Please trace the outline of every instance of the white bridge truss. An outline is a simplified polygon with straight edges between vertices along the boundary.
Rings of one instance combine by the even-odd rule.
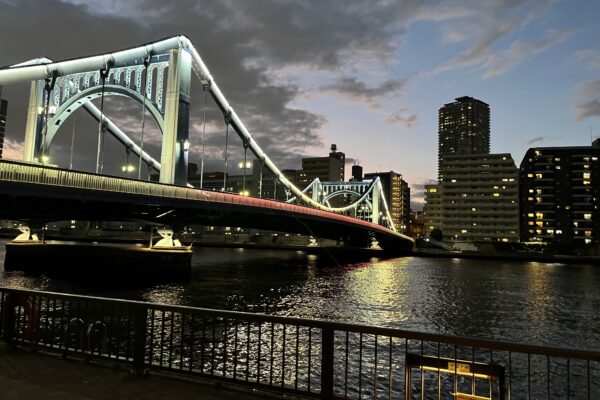
[[[160,182],[185,186],[187,182],[187,162],[191,76],[191,71],[210,94],[223,114],[226,122],[236,131],[246,148],[250,149],[261,165],[269,170],[287,190],[301,202],[321,210],[342,213],[354,210],[360,214],[359,207],[367,205],[373,222],[380,222],[380,209],[388,222],[390,229],[395,229],[390,218],[379,180],[374,180],[368,189],[363,189],[359,184],[339,183],[337,187],[347,187],[347,195],[351,192],[361,194],[360,201],[339,208],[328,205],[336,183],[318,183],[322,190],[319,196],[309,196],[289,181],[257,143],[227,100],[204,62],[190,40],[184,36],[176,36],[136,47],[111,53],[56,62],[43,58],[0,69],[0,86],[17,82],[31,82],[30,103],[25,138],[25,161],[44,162],[40,157],[50,144],[60,126],[68,116],[79,107],[83,107],[99,121],[102,128],[107,130],[155,169],[160,170]],[[163,134],[160,164],[136,145],[89,101],[107,95],[126,96],[141,102],[156,121]],[[142,82],[142,71],[147,68],[145,82]],[[380,202],[384,205],[383,210],[378,207]]]
[[[396,231],[389,209],[379,176],[374,179],[370,180],[343,182],[323,182],[318,178],[314,179],[302,192],[321,204],[335,209],[339,212],[364,220],[379,224],[387,227],[392,230]],[[332,207],[330,202],[334,199],[342,196],[342,203],[346,203],[344,206]],[[287,202],[296,202],[297,198],[293,197]]]

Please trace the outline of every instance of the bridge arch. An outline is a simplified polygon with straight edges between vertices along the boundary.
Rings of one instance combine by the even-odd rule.
[[[360,193],[356,191],[348,189],[340,189],[342,190],[335,191],[331,193],[324,197],[321,202],[325,204],[330,200],[334,198],[342,195],[349,194],[355,196],[360,199],[365,197],[363,193]],[[370,203],[368,199],[364,199],[365,202],[370,205]]]
[[[48,128],[46,136],[45,147],[48,148],[59,129],[69,116],[86,103],[98,98],[102,96],[102,86],[94,86],[77,93],[72,96],[57,109],[55,115],[48,120]],[[104,96],[117,96],[129,98],[135,100],[140,104],[144,104],[143,96],[138,92],[126,87],[115,85],[105,85],[104,92]],[[145,103],[145,108],[150,114],[158,126],[161,132],[164,132],[164,117],[156,105],[147,99]]]

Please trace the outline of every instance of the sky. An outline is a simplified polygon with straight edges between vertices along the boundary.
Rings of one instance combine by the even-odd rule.
[[[402,174],[411,187],[413,209],[422,208],[424,184],[433,183],[437,173],[437,112],[441,106],[459,96],[473,96],[491,105],[491,152],[511,153],[518,167],[528,147],[589,145],[591,137],[600,137],[600,2],[595,0],[381,0],[213,0],[177,0],[86,1],[82,0],[0,0],[0,65],[7,65],[42,56],[57,60],[118,50],[179,34],[189,36],[224,93],[257,141],[280,168],[300,168],[301,157],[326,155],[334,142],[348,159],[347,177],[351,163],[360,163],[366,172],[393,170]],[[79,110],[61,129],[49,153],[60,166],[69,166],[72,132],[76,132],[74,162],[76,169],[94,169],[97,127]],[[3,86],[2,97],[10,100],[4,158],[21,158],[28,84]],[[131,100],[106,98],[106,114],[136,141],[140,138],[141,106]],[[210,103],[207,116],[207,170],[222,170],[225,129],[222,117]],[[204,98],[201,87],[195,87],[192,93],[190,162],[199,162]],[[115,140],[106,142],[107,171],[117,173],[126,156]],[[148,150],[159,159],[160,131],[150,122],[145,131]],[[233,159],[243,157],[239,140],[230,150]]]

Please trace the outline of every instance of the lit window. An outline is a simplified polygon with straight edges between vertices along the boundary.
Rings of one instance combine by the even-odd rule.
[[[500,193],[493,193],[494,198],[495,197],[499,197],[500,195]]]
[[[466,229],[462,229],[461,232],[461,233],[465,234],[463,233],[467,233],[467,230]]]
[[[530,174],[527,174],[528,179],[529,178],[533,178],[533,174],[532,173],[528,173]]]
[[[540,173],[536,173],[535,175],[536,179],[542,179],[543,177],[544,176]]]
[[[475,211],[478,210],[474,207],[473,206],[471,210],[473,211]]]
[[[538,219],[543,219],[544,215],[544,214],[539,212],[535,214],[537,220]]]
[[[528,217],[533,218],[534,217],[534,213],[528,213]]]
[[[591,177],[591,173],[589,172],[584,172],[583,174],[583,178],[586,179],[590,179]]]
[[[592,214],[590,213],[585,213],[584,215],[584,219],[587,220],[591,220],[592,216]]]

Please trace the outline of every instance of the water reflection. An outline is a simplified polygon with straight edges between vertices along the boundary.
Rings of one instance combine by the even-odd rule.
[[[76,283],[0,270],[0,284],[6,286],[69,292],[192,306],[227,309],[342,321],[466,336],[501,339],[540,344],[570,346],[600,350],[600,270],[594,266],[453,259],[431,259],[412,257],[337,265],[305,252],[198,248],[194,253],[192,280],[184,284],[157,285],[139,288],[89,287]],[[4,242],[0,242],[0,264],[4,258]]]

